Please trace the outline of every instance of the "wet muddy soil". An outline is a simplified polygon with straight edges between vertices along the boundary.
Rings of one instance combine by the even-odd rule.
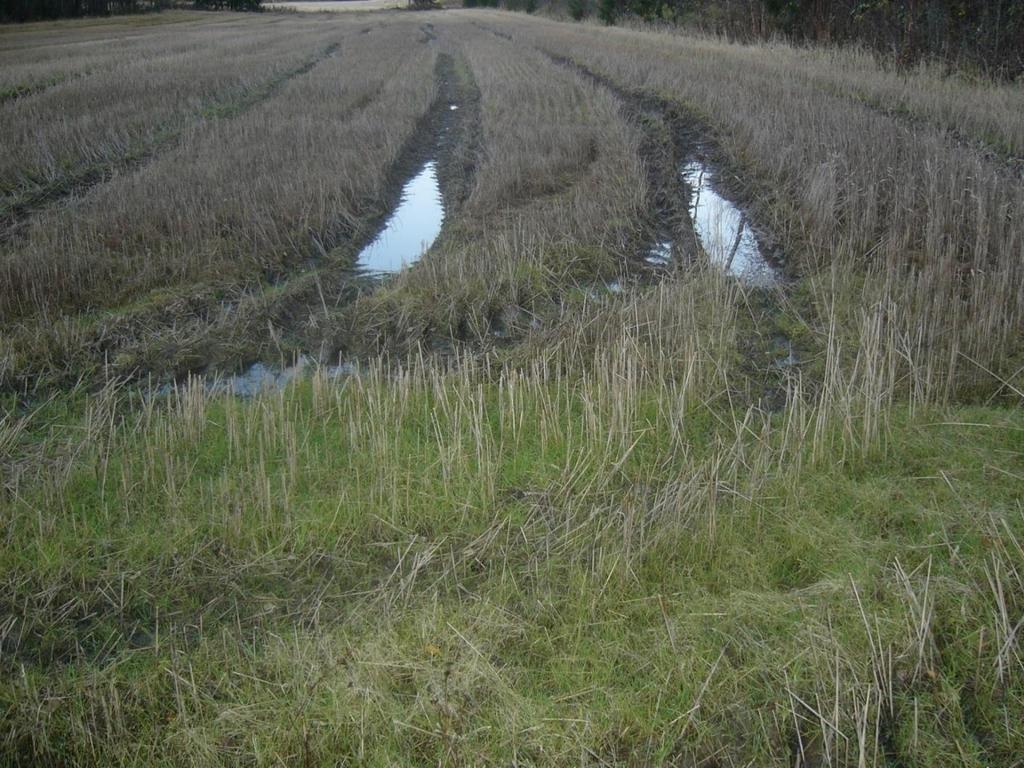
[[[382,275],[397,272],[418,260],[433,244],[439,235],[445,219],[445,211],[437,173],[437,161],[432,159],[425,163],[421,170],[403,186],[399,205],[389,216],[382,231],[357,256],[357,269],[369,275]]]
[[[779,239],[757,221],[756,207],[747,200],[742,178],[732,170],[713,140],[713,132],[679,104],[625,88],[577,62],[538,48],[545,56],[614,94],[622,103],[625,117],[643,130],[642,158],[646,166],[651,197],[646,239],[641,245],[640,256],[656,277],[659,271],[671,271],[703,259],[735,276],[743,286],[744,308],[739,349],[745,375],[743,398],[775,411],[785,405],[791,376],[797,375],[803,354],[780,327],[788,286]],[[620,283],[606,287],[611,294],[620,289]]]
[[[640,246],[640,254],[647,265],[656,268],[674,268],[705,258],[754,287],[764,287],[778,281],[782,274],[776,249],[762,247],[762,241],[770,240],[764,228],[758,227],[753,217],[719,179],[724,176],[715,160],[716,153],[705,129],[677,106],[641,93],[632,92],[571,60],[542,51],[554,62],[571,69],[593,83],[612,92],[622,103],[626,119],[640,127],[644,137],[641,152],[647,173],[650,192],[649,211],[645,225],[646,236]]]
[[[438,97],[413,133],[413,137],[392,170],[388,196],[382,202],[377,215],[369,217],[361,228],[315,237],[306,271],[271,279],[271,289],[262,288],[221,311],[219,319],[198,330],[202,338],[192,346],[201,354],[178,355],[180,364],[174,366],[173,377],[179,381],[192,372],[232,382],[233,390],[248,391],[250,381],[287,383],[292,368],[279,362],[300,355],[306,372],[315,364],[338,364],[339,345],[325,340],[325,329],[335,315],[361,296],[377,289],[383,280],[417,261],[433,244],[445,238],[445,222],[459,211],[469,196],[479,143],[479,92],[461,63],[442,53],[437,64]]]

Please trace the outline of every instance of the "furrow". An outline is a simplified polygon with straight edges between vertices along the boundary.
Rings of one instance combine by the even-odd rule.
[[[212,121],[236,117],[270,98],[286,84],[293,79],[309,73],[314,67],[337,50],[339,46],[336,42],[328,46],[301,65],[233,98],[212,102],[195,111],[181,126],[166,128],[149,140],[138,143],[114,161],[80,167],[53,181],[11,196],[0,205],[0,242],[14,237],[29,218],[68,197],[86,192],[91,188],[110,179],[117,174],[141,167],[161,153],[173,148],[189,127],[201,121]]]

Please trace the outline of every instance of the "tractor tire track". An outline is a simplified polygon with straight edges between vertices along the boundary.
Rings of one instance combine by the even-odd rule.
[[[597,88],[610,94],[619,105],[619,110],[625,122],[637,129],[641,137],[640,156],[645,172],[648,190],[647,214],[641,224],[641,234],[635,245],[635,257],[630,267],[637,267],[642,272],[662,272],[670,265],[654,263],[648,257],[660,243],[671,242],[675,263],[690,263],[699,256],[699,247],[686,203],[688,193],[684,183],[675,169],[681,166],[683,159],[692,149],[693,132],[684,128],[681,119],[667,109],[665,104],[645,95],[629,92],[607,79],[565,57],[551,53],[535,45],[524,43],[559,68],[567,70]],[[474,21],[473,26],[506,42],[517,42],[512,35]]]
[[[662,233],[670,233],[677,245],[674,255],[681,265],[704,257],[688,207],[691,191],[679,172],[684,160],[696,154],[706,155],[713,159],[712,165],[728,169],[732,164],[713,140],[713,131],[684,106],[642,91],[630,90],[574,60],[550,52],[528,41],[518,41],[614,95],[621,103],[624,117],[642,130],[645,137],[642,158],[647,169],[653,214],[645,224],[655,239]],[[744,373],[743,399],[772,411],[785,408],[791,381],[807,351],[797,350],[783,329],[784,308],[791,304],[792,280],[783,278],[768,286],[746,286],[742,292],[743,308],[740,313],[739,349]],[[780,238],[762,226],[757,226],[758,239],[765,244],[775,263],[780,261]],[[517,41],[511,36],[478,24],[480,28],[503,39]],[[744,190],[737,189],[737,199],[750,201]],[[787,248],[799,247],[798,243],[786,243]],[[659,134],[660,130],[667,130],[669,135]]]
[[[309,232],[309,249],[303,267],[296,271],[259,275],[247,284],[208,286],[201,291],[182,292],[159,304],[108,319],[83,335],[76,333],[76,343],[48,364],[47,369],[0,376],[0,391],[25,392],[68,386],[83,375],[112,375],[134,381],[182,381],[192,374],[236,372],[258,361],[282,363],[301,353],[328,362],[352,343],[350,333],[337,330],[351,326],[344,316],[350,304],[379,287],[380,281],[357,273],[352,267],[358,251],[374,239],[397,204],[404,186],[428,158],[436,160],[447,220],[438,241],[450,235],[447,222],[452,222],[471,192],[480,137],[478,90],[467,72],[459,76],[455,60],[442,53],[436,66],[437,98],[417,123],[388,173],[387,194],[367,210],[360,221],[341,220],[318,232]],[[374,102],[359,105],[365,110]]]
[[[89,71],[69,73],[59,77],[55,77],[35,83],[16,84],[0,92],[0,107],[17,100],[37,95],[56,87],[85,77],[93,73]]]

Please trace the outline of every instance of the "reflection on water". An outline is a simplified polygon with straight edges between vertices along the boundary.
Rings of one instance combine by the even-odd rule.
[[[653,266],[664,266],[670,264],[672,257],[673,243],[671,239],[663,239],[659,238],[651,246],[646,255],[646,261]]]
[[[727,271],[754,285],[766,285],[774,282],[775,273],[762,254],[746,216],[732,203],[712,189],[713,177],[711,171],[698,161],[691,161],[684,166],[681,173],[691,191],[689,209],[696,233],[704,250],[713,263],[720,265]]]
[[[444,217],[444,211],[435,161],[427,162],[403,188],[399,204],[387,220],[382,231],[358,256],[358,268],[369,274],[393,273],[418,260],[439,236]],[[336,366],[321,366],[305,356],[300,356],[292,366],[277,367],[257,362],[241,373],[227,376],[209,376],[203,380],[203,386],[208,393],[226,393],[241,397],[252,397],[264,391],[282,389],[296,379],[314,373],[331,378],[338,378],[356,373],[355,367],[347,363]],[[155,390],[157,395],[167,395],[176,390],[179,385],[167,384]]]
[[[780,353],[776,356],[775,365],[780,368],[791,368],[799,365],[799,359],[796,354],[792,341],[784,335],[780,335],[775,338],[775,344]],[[784,354],[780,350],[785,350]]]
[[[357,371],[352,364],[345,363],[334,366],[318,366],[305,355],[299,357],[293,365],[282,368],[276,368],[260,362],[255,363],[243,372],[230,376],[208,379],[205,384],[206,391],[210,393],[224,393],[242,397],[253,397],[265,391],[282,389],[295,380],[303,376],[310,375],[315,371],[328,378],[337,378],[353,374]]]
[[[246,371],[229,377],[216,379],[210,382],[207,387],[208,391],[216,393],[223,392],[244,397],[251,397],[266,389],[281,389],[298,376],[305,365],[297,365],[278,370],[259,362],[254,364]]]
[[[393,273],[418,260],[433,243],[440,232],[444,217],[444,209],[434,161],[430,161],[403,187],[400,204],[388,219],[383,230],[358,256],[358,268],[370,273]]]

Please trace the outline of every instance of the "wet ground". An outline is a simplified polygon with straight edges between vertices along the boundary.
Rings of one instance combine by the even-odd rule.
[[[445,216],[443,200],[438,179],[436,161],[430,160],[403,187],[399,204],[388,218],[382,231],[360,253],[357,259],[358,270],[370,274],[384,274],[396,272],[420,259],[436,240],[441,231]]]
[[[644,155],[648,162],[652,192],[646,242],[637,242],[644,261],[656,275],[697,260],[704,260],[732,274],[750,288],[768,288],[780,282],[782,272],[765,254],[746,208],[729,194],[730,186],[719,180],[720,169],[711,161],[701,133],[663,103],[627,93],[573,63],[552,56],[554,60],[613,90],[622,99],[629,119],[641,127],[645,137]],[[347,270],[359,280],[369,278],[362,290],[373,290],[380,279],[399,272],[421,259],[442,234],[447,216],[457,216],[474,169],[466,158],[475,155],[474,135],[465,131],[468,122],[476,127],[479,121],[472,86],[455,88],[456,74],[451,60],[443,56],[438,71],[443,93],[417,135],[434,138],[417,141],[398,164],[389,210],[366,236]],[[267,389],[280,389],[317,368],[305,355],[290,367],[259,362],[231,375],[214,374],[207,389],[247,397]],[[599,295],[621,295],[638,277],[627,268],[621,279],[601,284]],[[321,368],[331,377],[355,372],[350,365]],[[791,345],[785,339],[783,358],[795,360]],[[326,316],[328,306],[318,282],[319,300]],[[321,350],[321,357],[335,354],[330,350]]]
[[[769,262],[763,253],[748,217],[736,204],[717,191],[714,172],[700,160],[689,160],[679,172],[690,191],[688,207],[694,230],[703,250],[711,262],[750,285],[765,288],[776,282],[779,276],[777,268]]]
[[[209,393],[225,393],[245,398],[252,397],[266,391],[281,390],[291,383],[303,377],[317,373],[330,379],[337,379],[357,373],[357,369],[354,365],[346,363],[326,366],[320,365],[305,355],[301,355],[292,365],[277,367],[261,362],[256,362],[241,372],[231,375],[220,375],[202,379],[202,387]],[[157,395],[168,395],[174,391],[178,385],[166,384],[156,391]]]

